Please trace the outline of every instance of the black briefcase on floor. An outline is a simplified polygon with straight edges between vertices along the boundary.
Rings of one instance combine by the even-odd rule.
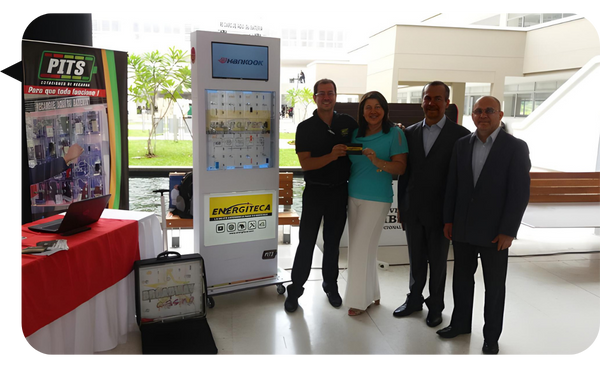
[[[136,261],[134,265],[136,296],[136,319],[141,332],[143,354],[216,354],[218,350],[216,346],[206,318],[206,306],[207,290],[203,258],[198,254],[185,255],[181,256],[178,252],[167,251],[158,255],[157,259],[152,259]]]

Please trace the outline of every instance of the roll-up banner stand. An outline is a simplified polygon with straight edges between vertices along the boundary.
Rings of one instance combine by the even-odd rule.
[[[79,46],[23,40],[22,56],[24,74],[23,89],[25,105],[25,121],[32,219],[38,219],[64,211],[70,203],[110,193],[111,197],[109,208],[128,209],[128,175],[126,89],[127,53]],[[72,146],[82,153],[67,164],[64,158]]]
[[[244,285],[278,279],[277,257],[278,169],[279,104],[280,39],[198,31],[191,34],[192,79],[193,141],[193,213],[195,250],[205,259],[207,283],[210,293],[217,294],[235,285]]]

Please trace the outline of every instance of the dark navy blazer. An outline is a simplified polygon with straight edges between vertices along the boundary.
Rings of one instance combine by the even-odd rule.
[[[501,129],[483,167],[476,186],[474,185],[472,167],[472,151],[476,132],[466,136],[456,142],[450,164],[444,206],[444,223],[453,223],[452,240],[480,246],[498,246],[491,241],[500,234],[516,237],[523,215],[528,203],[530,191],[530,178],[529,173],[531,166],[527,144]]]
[[[445,124],[426,157],[423,144],[423,125],[422,121],[414,124],[405,129],[405,134],[409,149],[407,167],[404,175],[400,176],[398,183],[398,206],[401,222],[414,221],[418,220],[422,224],[426,225],[443,227],[443,205],[449,164],[455,142],[460,138],[469,134],[469,130],[447,118]]]

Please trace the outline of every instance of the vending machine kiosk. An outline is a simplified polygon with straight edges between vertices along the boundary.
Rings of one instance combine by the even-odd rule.
[[[285,291],[282,285],[286,273],[277,267],[278,183],[279,88],[280,58],[280,39],[199,31],[191,34],[193,137],[193,216],[195,251],[201,254],[206,264],[206,274],[209,296],[245,288],[276,284],[280,293]]]

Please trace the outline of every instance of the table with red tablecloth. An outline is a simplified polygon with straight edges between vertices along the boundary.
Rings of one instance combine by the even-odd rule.
[[[106,209],[99,221],[89,226],[91,230],[69,236],[39,233],[29,230],[28,226],[53,220],[61,215],[54,216],[22,226],[22,247],[33,246],[40,241],[59,239],[66,239],[69,249],[49,255],[22,255],[22,321],[23,331],[30,344],[38,350],[47,353],[89,353],[111,349],[119,343],[130,328],[134,313],[132,271],[135,260],[153,257],[161,250],[162,244],[158,219],[154,214]]]
[[[27,254],[22,255],[22,322],[24,334],[28,336],[40,328],[61,317],[103,290],[113,285],[131,272],[134,262],[139,259],[138,230],[137,220],[101,219],[90,226],[91,230],[65,237],[57,234],[48,234],[36,232],[28,229],[31,224],[22,225],[22,247],[35,246],[37,242],[60,239],[66,239],[69,249],[47,256]],[[51,221],[63,216],[56,215],[45,219],[38,220],[34,224]]]

